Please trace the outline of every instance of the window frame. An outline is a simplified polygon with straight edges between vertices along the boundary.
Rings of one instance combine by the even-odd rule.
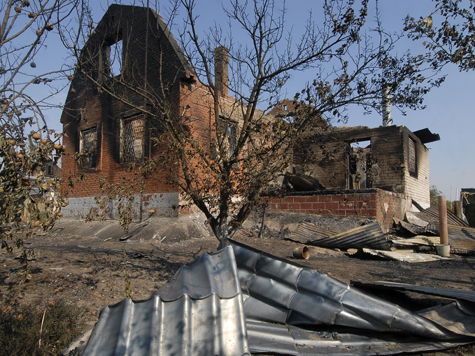
[[[97,169],[99,161],[99,128],[97,125],[80,130],[79,135],[79,148],[78,152],[80,156],[78,163],[79,168],[82,170]],[[96,142],[85,148],[85,143],[86,135],[91,134],[93,131],[95,135],[95,140],[91,141]],[[88,163],[84,163],[83,158],[84,158],[83,153],[85,150],[89,150],[94,147],[91,154],[88,155]]]
[[[147,138],[146,134],[147,130],[147,123],[145,114],[137,114],[125,117],[120,119],[119,146],[119,162],[122,164],[126,164],[143,161],[147,156]],[[126,128],[126,124],[134,122],[135,121],[142,121],[141,127],[134,128],[140,130],[142,131],[137,133],[140,135],[134,135],[134,129],[133,124],[130,125],[133,127]],[[141,135],[141,156],[139,157],[135,154],[136,142],[140,137]],[[125,146],[129,146],[129,149],[134,151],[133,156],[129,153],[125,152],[126,148]],[[133,141],[130,140],[131,137]]]

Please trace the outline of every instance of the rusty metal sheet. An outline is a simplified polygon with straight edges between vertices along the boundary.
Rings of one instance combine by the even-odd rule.
[[[391,240],[392,244],[395,246],[410,246],[412,247],[421,245],[430,246],[435,246],[440,244],[440,237],[438,236],[426,236],[422,235],[420,236],[416,236],[412,238],[400,238]]]
[[[413,212],[413,214],[419,218],[428,222],[437,223],[439,222],[439,215],[438,208],[437,206],[433,206],[420,212]],[[464,221],[456,216],[456,215],[449,211],[447,211],[447,223],[451,225],[455,225],[468,227],[469,225]]]
[[[452,249],[458,250],[462,250],[475,251],[475,228],[450,225],[448,225],[449,243]]]
[[[415,263],[422,262],[429,262],[443,260],[447,260],[450,258],[443,257],[433,254],[420,253],[416,253],[411,250],[406,250],[388,251],[371,249],[367,248],[363,248],[363,252],[367,253],[372,255],[399,261]]]
[[[307,222],[301,222],[293,234],[286,239],[307,244],[309,244],[316,239],[328,238],[338,233],[333,231],[321,228],[313,223]]]
[[[321,229],[312,224],[308,223],[302,226],[302,228],[298,234],[294,233],[289,239],[296,240],[307,244],[321,247],[346,249],[353,248],[361,248],[365,247],[384,250],[390,250],[390,244],[381,228],[379,224],[376,222],[354,228],[341,233],[330,234],[327,230]]]

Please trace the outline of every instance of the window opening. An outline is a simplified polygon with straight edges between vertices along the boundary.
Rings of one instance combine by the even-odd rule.
[[[100,63],[101,67],[99,69],[100,73],[104,72],[108,76],[117,76],[122,73],[123,65],[123,49],[122,32],[118,31],[115,36],[108,37],[104,42],[103,49],[101,53],[102,59]]]
[[[97,127],[93,127],[85,130],[82,130],[80,136],[80,145],[79,166],[82,168],[93,168],[97,167],[98,156],[97,141]]]
[[[129,118],[121,119],[120,146],[120,159],[121,163],[139,161],[143,159],[145,150],[144,144],[145,142],[145,124],[144,115],[139,115]]]
[[[53,163],[51,160],[49,163],[48,161],[45,167],[45,175],[48,176],[53,176]]]
[[[408,157],[408,167],[410,175],[414,177],[417,177],[417,165],[416,148],[416,144],[414,140],[410,138],[409,137]]]
[[[224,147],[227,151],[230,157],[233,153],[235,149],[236,143],[236,133],[237,135],[236,128],[236,123],[228,119],[222,118],[220,118],[220,119],[222,125],[224,137],[223,138],[223,145]]]
[[[365,139],[349,143],[349,166],[350,184],[350,188],[355,189],[363,189],[371,187],[371,182],[369,178],[371,171],[371,139]]]
[[[124,41],[120,40],[110,46],[110,57],[109,59],[111,76],[116,76],[121,74],[122,72],[122,58],[123,42]]]

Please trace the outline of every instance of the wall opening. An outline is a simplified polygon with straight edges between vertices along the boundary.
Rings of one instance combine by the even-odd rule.
[[[123,163],[139,161],[143,160],[145,151],[145,118],[143,114],[121,119],[120,126],[120,162]]]
[[[226,151],[229,158],[233,154],[236,145],[237,125],[236,123],[228,119],[220,117],[220,124],[223,131],[222,132],[224,136],[222,141],[223,145],[223,151]]]
[[[363,189],[372,187],[371,170],[371,140],[367,138],[359,140],[348,143],[348,175],[349,179],[348,184],[348,189]]]
[[[122,74],[123,68],[123,50],[122,31],[119,30],[115,35],[107,38],[104,42],[102,54],[103,58],[101,62],[102,68],[100,68],[100,71],[105,73],[107,76],[111,76],[113,77]]]
[[[78,162],[79,167],[82,169],[96,168],[98,161],[98,130],[97,126],[80,131],[80,142]]]
[[[408,168],[410,176],[417,178],[417,154],[416,145],[415,141],[411,138],[409,138],[408,145]]]

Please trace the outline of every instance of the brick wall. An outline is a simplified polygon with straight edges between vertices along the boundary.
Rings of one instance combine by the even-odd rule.
[[[430,187],[429,164],[429,149],[424,145],[420,141],[411,131],[406,128],[403,132],[404,146],[404,192],[407,197],[413,199],[423,207],[427,209],[430,205]],[[414,140],[416,151],[416,174],[411,174],[409,167],[409,140]]]
[[[111,5],[82,51],[80,65],[87,75],[77,72],[72,80],[62,117],[64,140],[66,150],[62,159],[62,177],[65,182],[62,187],[62,193],[71,203],[71,207],[65,210],[65,215],[83,214],[86,206],[94,206],[94,197],[106,194],[101,188],[101,181],[110,184],[122,184],[127,189],[138,194],[141,187],[141,176],[138,168],[132,169],[130,165],[121,163],[120,154],[120,144],[121,120],[142,113],[144,99],[133,91],[119,85],[100,70],[107,55],[104,50],[120,33],[123,51],[121,74],[130,85],[141,88],[147,85],[163,103],[170,105],[171,113],[184,120],[190,119],[188,126],[190,133],[206,148],[206,143],[211,143],[212,134],[215,129],[214,121],[213,102],[207,87],[194,79],[189,66],[181,50],[158,13],[142,7]],[[161,195],[174,197],[179,195],[179,189],[170,183],[178,171],[176,166],[168,162],[157,168],[152,177],[147,178],[144,183],[144,193],[154,197],[155,205],[161,209],[163,201],[168,202],[170,210],[164,210],[163,215],[171,215],[175,205],[174,198],[159,200]],[[79,167],[75,155],[80,151],[81,131],[97,128],[98,135],[97,146],[97,166],[87,169]],[[155,147],[149,141],[150,132],[146,134],[145,157],[153,157],[164,152],[164,147]],[[148,132],[158,126],[148,116],[144,116]],[[229,97],[223,97],[223,108],[233,105],[236,101]],[[101,89],[102,84],[120,97],[126,99],[127,103]],[[146,22],[147,10],[150,21],[157,23],[148,27],[148,39],[146,43]]]
[[[356,190],[325,192],[319,192],[312,195],[300,195],[288,196],[281,198],[268,198],[268,209],[273,210],[284,210],[292,212],[311,213],[325,215],[352,216],[369,217],[376,218],[380,223],[385,233],[393,225],[393,216],[402,219],[404,215],[405,200],[403,195],[386,191],[379,189],[366,189],[364,190]]]
[[[349,164],[348,151],[350,142],[370,140],[370,151],[374,162],[367,172],[371,174],[373,180],[369,188],[378,188],[389,191],[403,194],[405,201],[405,208],[411,209],[411,199],[415,200],[424,207],[428,207],[430,202],[429,161],[429,151],[413,133],[406,126],[393,126],[373,128],[359,126],[335,128],[307,136],[302,142],[305,157],[312,157],[314,161],[307,165],[308,174],[318,179],[323,186],[328,189],[352,189],[349,173]],[[417,174],[410,174],[408,167],[408,148],[410,138],[416,145]],[[296,154],[295,164],[302,164],[302,159]]]
[[[373,162],[371,168],[367,173],[371,173],[372,181],[370,188],[380,188],[397,192],[403,192],[404,168],[403,170],[404,159],[402,127],[395,126],[372,128],[359,126],[355,127],[338,127],[307,136],[302,142],[303,157],[311,157],[311,161],[307,165],[310,175],[318,179],[323,186],[328,189],[352,189],[349,173],[349,158],[348,153],[351,142],[369,141],[372,158]],[[297,153],[295,162],[297,165],[304,162]]]

